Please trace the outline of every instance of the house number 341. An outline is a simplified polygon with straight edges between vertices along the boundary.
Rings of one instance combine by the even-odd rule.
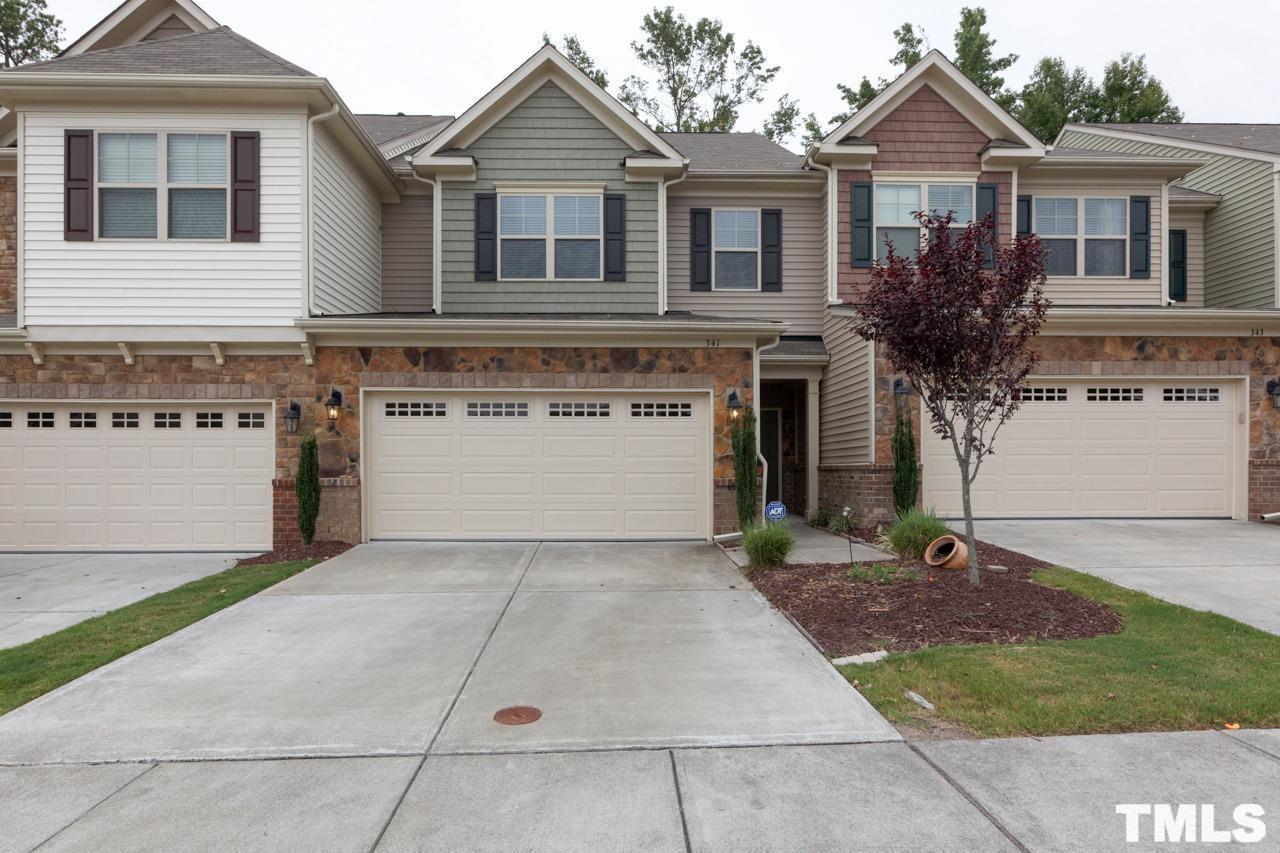
[[[707,338],[706,341],[706,348],[718,348],[721,344],[720,339],[716,338]]]

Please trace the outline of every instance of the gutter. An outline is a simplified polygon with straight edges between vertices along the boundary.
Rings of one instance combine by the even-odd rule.
[[[1249,309],[1139,306],[1121,307],[1083,307],[1051,306],[1048,311],[1045,327],[1052,334],[1090,333],[1104,330],[1118,335],[1159,334],[1173,331],[1210,336],[1243,337],[1280,337],[1280,309]],[[851,303],[841,303],[829,306],[832,313],[844,316],[858,316],[858,305]]]
[[[545,320],[456,317],[446,315],[422,317],[370,317],[358,318],[337,316],[302,318],[293,321],[296,327],[309,333],[395,331],[427,332],[436,331],[527,333],[566,332],[680,332],[700,334],[730,332],[780,336],[786,327],[784,323],[749,320],[724,322],[612,320]]]
[[[767,498],[768,462],[762,454],[760,447],[760,437],[761,385],[760,367],[761,353],[773,349],[781,343],[781,334],[764,347],[758,346],[753,350],[753,413],[756,417],[755,437],[756,441],[756,457],[763,469],[763,473],[760,503],[761,518],[763,521]]]
[[[335,116],[340,111],[340,107],[335,101],[328,111],[309,117],[307,121],[307,160],[305,184],[306,192],[306,227],[307,239],[306,280],[307,284],[306,305],[308,314],[314,314],[315,224],[314,180],[315,168],[315,128],[317,124]]]

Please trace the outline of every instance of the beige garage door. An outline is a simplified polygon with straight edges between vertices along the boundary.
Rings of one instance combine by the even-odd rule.
[[[366,398],[368,527],[370,538],[654,539],[667,538],[705,538],[709,535],[710,431],[707,395],[595,393],[466,394],[409,392],[369,394]]]
[[[265,550],[271,547],[271,479],[274,468],[274,434],[270,405],[220,402],[181,404],[52,403],[0,401],[0,549],[169,550]]]
[[[987,517],[1229,517],[1236,515],[1240,432],[1238,403],[1241,383],[1231,381],[1168,382],[1110,380],[1036,381],[1025,393],[1023,406],[997,435],[995,456],[986,459],[973,489],[974,514]],[[958,470],[950,444],[929,433],[924,442],[924,503],[951,517],[962,515]]]

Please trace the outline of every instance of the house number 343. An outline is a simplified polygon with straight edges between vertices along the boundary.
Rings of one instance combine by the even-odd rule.
[[[1257,337],[1263,337],[1266,333],[1264,328],[1250,328],[1250,336]]]

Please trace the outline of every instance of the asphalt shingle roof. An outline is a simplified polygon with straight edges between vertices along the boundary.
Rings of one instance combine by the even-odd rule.
[[[442,126],[452,120],[453,116],[421,115],[407,115],[403,113],[391,114],[356,114],[356,118],[376,144],[380,145],[409,134],[435,126]]]
[[[29,64],[6,70],[2,73],[47,72],[119,74],[166,74],[191,75],[312,77],[316,75],[280,57],[225,27],[160,40],[148,41]]]
[[[1159,137],[1256,151],[1280,155],[1280,124],[1185,123],[1106,123],[1081,125],[1086,128],[1093,127],[1138,133]]]
[[[761,134],[752,132],[728,132],[724,133],[661,133],[662,138],[690,160],[689,170],[693,172],[773,171],[802,171],[804,157],[789,151]]]

